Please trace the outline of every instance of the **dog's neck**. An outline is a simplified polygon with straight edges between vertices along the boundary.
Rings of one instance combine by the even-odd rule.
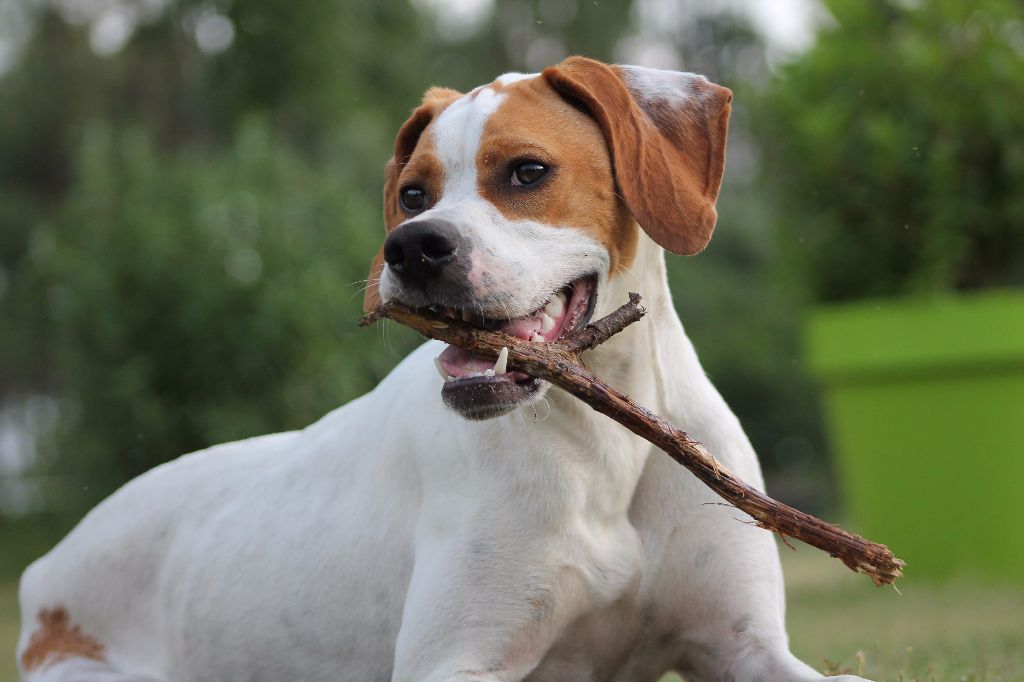
[[[628,300],[628,292],[640,292],[646,316],[583,357],[585,365],[601,378],[647,407],[671,419],[678,409],[680,391],[695,389],[698,396],[704,393],[704,384],[710,386],[674,309],[668,285],[664,253],[660,247],[641,232],[636,258],[630,267],[610,279],[603,288],[594,319],[607,314]],[[590,513],[607,517],[625,515],[652,446],[566,393],[553,389],[547,396],[551,411],[545,418],[541,407],[540,431],[550,434],[557,431],[564,440],[574,442],[594,495]]]
[[[670,385],[695,376],[703,379],[704,375],[692,345],[686,336],[674,307],[668,281],[664,250],[640,230],[636,257],[630,266],[609,279],[602,293],[594,318],[604,316],[627,301],[630,292],[640,293],[646,313],[642,319],[584,357],[587,366],[606,381],[657,412],[664,412],[671,407],[674,391]]]

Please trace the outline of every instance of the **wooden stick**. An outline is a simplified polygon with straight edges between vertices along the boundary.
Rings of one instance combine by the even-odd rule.
[[[549,343],[534,343],[497,331],[480,329],[461,321],[392,303],[382,305],[361,320],[361,327],[386,317],[410,327],[428,337],[461,347],[480,357],[496,359],[502,347],[508,347],[508,367],[551,382],[660,448],[724,499],[753,518],[759,527],[805,542],[839,559],[850,569],[867,575],[879,586],[889,584],[902,575],[905,564],[884,545],[872,542],[775,500],[741,481],[707,451],[702,444],[688,437],[686,433],[601,380],[582,365],[580,354],[599,345],[645,315],[638,294],[630,293],[630,301],[606,317],[590,324],[577,334],[566,339]]]

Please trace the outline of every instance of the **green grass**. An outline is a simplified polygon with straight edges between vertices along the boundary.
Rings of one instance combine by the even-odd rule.
[[[899,582],[900,594],[891,588],[874,588],[866,577],[853,575],[838,562],[801,545],[796,551],[783,550],[789,597],[789,624],[793,652],[819,669],[829,673],[852,672],[882,682],[1024,682],[1024,587],[1000,586],[966,578],[945,585],[919,584],[910,577]],[[13,653],[18,633],[15,581],[0,582],[0,682],[17,682]]]
[[[866,577],[850,573],[839,562],[802,545],[796,551],[782,550],[786,571],[789,602],[788,618],[792,650],[801,658],[825,672],[850,672],[883,682],[1019,682],[1024,679],[1024,586],[999,585],[965,577],[941,585],[915,581],[912,574],[898,582],[899,594],[892,588],[875,588]]]

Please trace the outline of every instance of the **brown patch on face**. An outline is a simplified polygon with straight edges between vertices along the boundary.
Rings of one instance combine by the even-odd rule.
[[[604,246],[610,254],[610,271],[613,275],[630,266],[636,254],[638,231],[629,209],[617,194],[610,153],[600,127],[592,118],[569,104],[541,77],[513,82],[501,89],[506,98],[486,122],[477,159],[479,193],[510,220],[531,220],[555,227],[579,228]],[[530,187],[513,186],[510,181],[514,168],[527,160],[539,162],[550,169],[543,179]]]
[[[20,659],[23,669],[27,671],[34,670],[44,665],[51,665],[70,658],[81,658],[98,661],[103,661],[104,646],[94,638],[82,632],[79,626],[71,625],[69,615],[64,608],[58,607],[52,610],[42,609],[37,613],[39,628],[32,634],[27,647],[23,652]]]
[[[390,232],[410,216],[402,209],[399,199],[400,189],[409,184],[416,184],[428,192],[428,201],[436,201],[443,183],[443,168],[433,153],[430,136],[423,135],[434,119],[449,105],[463,95],[459,92],[446,88],[433,87],[426,91],[422,103],[402,126],[396,139],[394,157],[386,164],[383,203],[386,233]],[[379,282],[384,265],[383,242],[372,263],[364,296],[364,310],[369,312],[380,303]]]
[[[420,212],[428,209],[439,200],[443,190],[444,172],[442,164],[434,152],[434,139],[427,127],[406,164],[401,169],[395,182],[395,195],[391,203],[392,209],[386,212],[386,228],[389,233],[401,223],[414,215],[403,210],[399,200],[399,194],[402,189],[412,186],[418,187],[425,192],[427,199],[426,204]]]

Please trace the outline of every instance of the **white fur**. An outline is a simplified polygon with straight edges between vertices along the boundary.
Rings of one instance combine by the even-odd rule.
[[[700,75],[676,71],[634,66],[620,66],[627,86],[633,95],[643,101],[662,101],[674,108],[681,108],[696,97],[695,92],[698,83],[707,83],[707,79]]]
[[[486,422],[468,422],[442,407],[433,360],[443,346],[430,341],[405,359],[377,388],[303,430],[227,444],[180,458],[137,478],[100,505],[57,547],[26,570],[21,586],[24,649],[41,608],[65,607],[74,623],[105,646],[106,663],[71,659],[24,677],[35,682],[250,680],[441,682],[655,682],[667,669],[683,669],[689,680],[782,681],[823,679],[787,651],[781,573],[773,537],[752,525],[661,452],[557,389],[542,403]],[[755,454],[736,419],[705,375],[673,309],[661,249],[643,235],[631,273],[608,280],[608,255],[580,232],[503,218],[476,193],[473,164],[484,122],[502,101],[494,92],[451,105],[437,123],[437,142],[450,183],[434,211],[461,225],[492,252],[478,264],[501,274],[494,300],[525,311],[574,274],[596,267],[601,274],[598,316],[624,301],[629,290],[643,292],[649,315],[586,357],[589,366],[617,387],[689,431],[733,471],[760,488],[762,480]],[[400,285],[384,273],[383,297],[401,296]],[[480,280],[479,296],[495,294]]]
[[[540,74],[536,73],[525,74],[516,72],[509,72],[504,74],[503,74],[496,79],[501,85],[506,86],[519,81],[537,77]]]
[[[477,170],[476,157],[487,119],[497,110],[506,97],[488,86],[476,89],[470,96],[464,96],[451,104],[439,115],[432,128],[435,141],[435,149],[445,169],[444,200],[450,201],[452,197],[460,198],[476,195]]]

